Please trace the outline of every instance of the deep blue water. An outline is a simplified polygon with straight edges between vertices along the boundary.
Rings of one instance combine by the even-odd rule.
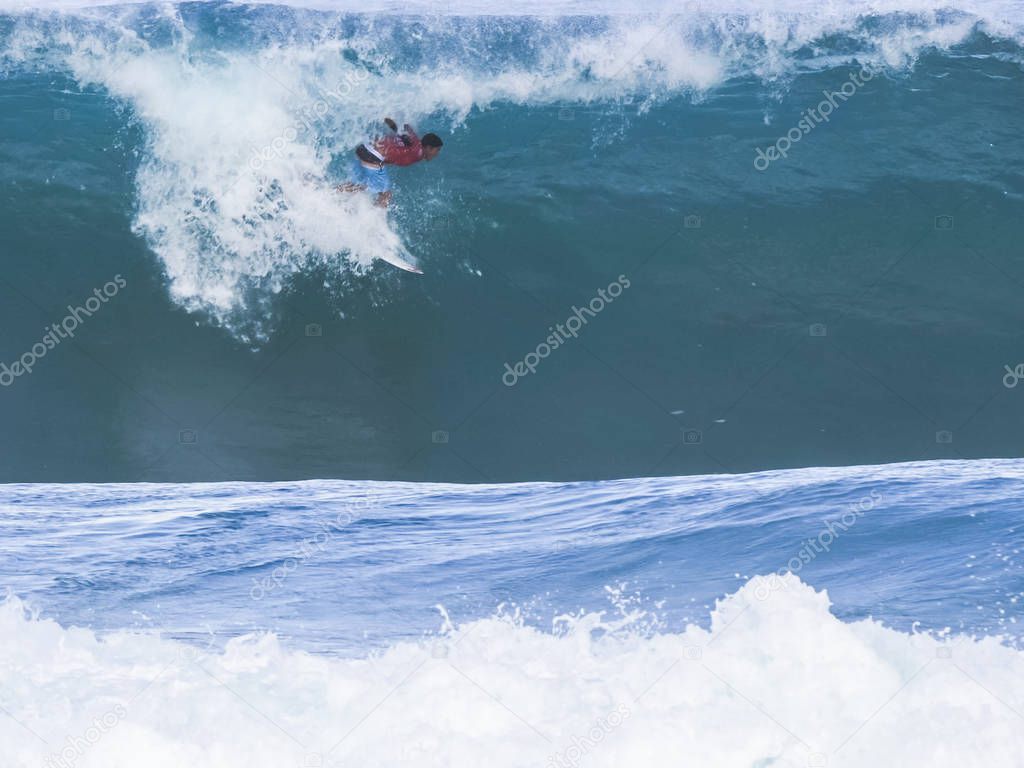
[[[790,571],[817,589],[828,589],[836,615],[846,621],[873,617],[895,628],[1003,636],[1017,644],[1024,621],[1020,461],[930,463],[830,470],[819,469],[737,476],[624,480],[596,483],[469,486],[318,481],[284,484],[6,486],[2,493],[0,582],[62,624],[104,629],[157,630],[185,639],[273,631],[295,645],[330,653],[354,654],[440,629],[439,604],[459,623],[520,609],[530,623],[547,629],[560,613],[610,611],[632,598],[650,614],[644,621],[649,630],[678,631],[691,623],[704,624],[715,602],[755,577]]]

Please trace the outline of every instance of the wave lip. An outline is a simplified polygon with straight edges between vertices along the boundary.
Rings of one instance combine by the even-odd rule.
[[[937,8],[935,3],[924,0],[854,0],[850,2],[818,2],[814,0],[778,0],[768,10],[760,0],[687,0],[683,3],[665,0],[623,1],[603,0],[557,0],[553,3],[534,0],[510,0],[498,4],[484,0],[447,0],[443,3],[431,3],[424,0],[365,0],[251,0],[243,4],[229,2],[222,5],[265,6],[319,11],[343,14],[372,14],[501,16],[634,15],[678,15],[715,14],[725,16],[751,15],[808,16],[876,15],[890,13],[925,14],[956,10],[994,18],[1017,19],[1021,8],[1016,0],[962,0]],[[36,9],[78,11],[82,10],[156,5],[151,0],[9,0],[0,0],[0,11],[29,11]]]
[[[9,766],[28,767],[50,756],[84,766],[280,766],[284,765],[499,766],[590,764],[595,766],[670,765],[683,753],[705,766],[873,766],[878,764],[1015,766],[1024,744],[1018,713],[1024,708],[1024,688],[1014,682],[1024,669],[1024,655],[991,639],[901,633],[869,619],[845,624],[830,613],[828,596],[787,575],[766,593],[760,576],[715,605],[709,629],[691,626],[679,633],[648,635],[634,630],[635,615],[609,622],[600,613],[561,618],[551,633],[527,627],[513,617],[495,617],[445,629],[419,643],[401,642],[370,658],[344,660],[285,650],[272,634],[237,638],[222,653],[147,635],[120,632],[100,640],[90,632],[28,617],[16,597],[0,607],[0,683],[6,693],[0,734]]]

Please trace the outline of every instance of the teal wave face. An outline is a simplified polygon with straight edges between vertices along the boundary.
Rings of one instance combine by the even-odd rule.
[[[0,346],[5,416],[26,442],[0,465],[3,479],[86,480],[354,477],[489,480],[598,478],[1018,453],[1018,401],[992,388],[1017,360],[1021,161],[1019,102],[1024,90],[1015,22],[997,11],[895,12],[863,17],[854,9],[791,16],[731,15],[416,18],[230,5],[187,5],[5,15],[1,29],[0,179],[6,333]],[[444,135],[445,147],[437,161],[393,170],[394,204],[386,216],[361,196],[339,196],[353,145],[380,130],[386,113]],[[504,367],[549,352],[555,329],[623,274],[633,286],[512,390],[503,384]],[[45,351],[28,375],[5,374],[76,307],[117,274],[129,285],[67,343]],[[423,279],[405,281],[380,259],[406,250],[424,266]],[[679,441],[690,432],[704,436],[694,451]]]
[[[274,294],[317,267],[356,276],[377,262],[411,251],[429,262],[473,235],[463,228],[438,242],[425,222],[437,217],[495,219],[482,208],[531,201],[535,219],[554,189],[567,192],[562,209],[593,209],[623,190],[630,199],[614,202],[614,208],[678,213],[685,201],[733,200],[762,181],[752,170],[772,169],[770,186],[782,200],[816,200],[824,189],[863,190],[898,166],[907,176],[935,182],[970,177],[1003,193],[1019,193],[1019,184],[1004,173],[1016,126],[1001,114],[976,114],[971,97],[981,91],[993,109],[1020,87],[1020,48],[1009,20],[957,11],[869,13],[852,8],[821,13],[733,13],[715,17],[701,9],[665,16],[407,17],[199,3],[174,6],[127,6],[65,14],[40,11],[7,17],[0,43],[12,134],[28,141],[10,146],[2,172],[13,180],[119,189],[134,232],[156,256],[174,302],[229,329],[246,344],[265,343],[274,326]],[[383,112],[442,131],[454,141],[439,173],[396,173],[404,192],[391,223],[358,201],[333,193],[346,174],[353,145],[382,131]],[[958,139],[975,118],[984,126],[968,146]],[[927,137],[916,126],[936,124],[936,111],[948,125]],[[868,85],[851,85],[858,72],[877,74]],[[859,134],[853,145],[840,143],[845,130]],[[567,230],[564,239],[576,243],[581,233]]]

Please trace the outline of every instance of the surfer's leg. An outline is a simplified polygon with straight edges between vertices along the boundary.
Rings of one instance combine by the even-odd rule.
[[[369,191],[376,194],[376,204],[381,207],[387,207],[391,199],[391,183],[386,169],[383,165],[374,170],[367,169],[365,173],[366,186]]]
[[[339,191],[348,192],[353,192],[362,191],[370,188],[372,180],[371,176],[372,172],[365,168],[359,160],[355,159],[350,168],[347,180],[335,188]]]
[[[357,160],[352,165],[348,181],[336,186],[336,190],[346,192],[368,191],[376,194],[376,204],[385,208],[391,200],[390,181],[386,170],[382,165],[378,168],[368,168]]]

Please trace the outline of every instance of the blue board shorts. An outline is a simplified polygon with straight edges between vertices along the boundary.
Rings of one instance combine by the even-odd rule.
[[[378,169],[366,168],[357,158],[353,164],[350,174],[350,180],[355,184],[366,186],[367,191],[377,194],[390,190],[391,184],[386,170],[383,166]]]

